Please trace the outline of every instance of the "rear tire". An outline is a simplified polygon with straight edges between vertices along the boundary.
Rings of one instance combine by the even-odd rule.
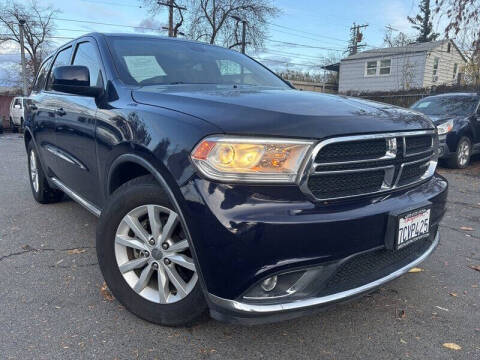
[[[157,324],[169,326],[185,326],[197,321],[206,312],[207,307],[200,284],[189,242],[183,227],[164,190],[152,176],[142,176],[126,183],[116,190],[103,210],[97,227],[96,246],[99,265],[107,285],[115,297],[131,312],[143,319]]]
[[[50,187],[39,160],[38,155],[32,141],[30,141],[27,147],[29,179],[33,196],[36,201],[42,204],[52,203],[60,201],[63,197],[63,192],[57,189],[54,189]]]
[[[469,166],[472,150],[472,145],[471,141],[469,137],[463,136],[459,140],[455,154],[451,158],[447,159],[447,163],[448,167],[452,168],[463,169]]]

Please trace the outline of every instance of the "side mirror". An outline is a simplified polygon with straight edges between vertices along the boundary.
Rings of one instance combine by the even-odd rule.
[[[53,73],[52,89],[56,91],[73,94],[94,97],[99,96],[102,92],[102,88],[90,86],[90,77],[88,68],[84,66],[71,65],[69,66],[61,66],[54,68]]]

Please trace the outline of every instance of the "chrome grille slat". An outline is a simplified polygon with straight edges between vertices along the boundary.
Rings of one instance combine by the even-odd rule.
[[[423,130],[421,131],[362,135],[332,138],[322,141],[316,145],[304,167],[298,182],[302,191],[315,201],[335,200],[387,192],[393,190],[414,185],[433,175],[436,165],[435,130]],[[378,149],[378,143],[371,140],[385,139],[385,152],[382,156],[356,160],[317,162],[318,159],[332,158],[332,155],[345,158],[338,150],[342,146],[337,146],[324,157],[319,156],[322,150],[332,144],[349,143],[344,147],[349,155],[358,143],[361,150],[361,141],[370,140],[370,145],[375,143]],[[376,190],[363,193],[356,193],[362,186],[355,182],[355,177],[360,181],[366,179],[364,173],[383,170],[383,182],[379,177],[377,180],[367,177],[372,184],[383,183]],[[322,183],[332,185],[332,196],[326,196],[328,189],[321,188]],[[338,182],[346,186],[345,191],[341,191],[332,176],[338,175]],[[364,145],[363,149],[368,153],[376,152],[370,147]],[[348,185],[352,190],[352,194],[348,194]],[[371,191],[373,186],[364,186]],[[371,173],[381,177],[381,173]],[[409,152],[409,149],[422,151]],[[351,175],[351,181],[346,175]],[[418,168],[411,168],[418,164]],[[404,169],[408,171],[406,175]]]

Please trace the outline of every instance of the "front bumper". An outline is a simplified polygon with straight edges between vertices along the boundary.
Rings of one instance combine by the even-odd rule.
[[[255,324],[273,322],[291,319],[313,312],[336,303],[343,302],[369,292],[401,276],[422,262],[432,253],[439,243],[439,234],[437,230],[433,241],[423,254],[411,262],[394,271],[387,275],[376,280],[357,287],[329,295],[317,297],[312,297],[294,301],[290,301],[286,298],[284,302],[273,304],[255,304],[221,298],[209,293],[209,300],[214,306],[210,308],[212,317],[218,320],[228,322],[246,324]]]
[[[447,182],[440,175],[434,175],[431,179],[414,187],[386,195],[326,204],[312,204],[295,186],[274,188],[269,186],[260,187],[218,184],[199,178],[192,179],[182,190],[188,206],[186,217],[193,241],[207,300],[213,317],[225,321],[247,323],[271,322],[296,317],[333,303],[355,297],[399,276],[423,260],[431,253],[438,243],[438,225],[444,214],[448,187]],[[314,280],[307,291],[275,300],[252,300],[244,295],[266,278],[275,275],[319,269],[328,266],[334,270],[349,259],[356,258],[363,254],[376,254],[375,251],[384,251],[389,214],[427,203],[431,203],[430,242],[413,254],[392,265],[375,272],[376,278],[366,277],[360,279],[363,283],[353,282],[329,292],[321,286],[329,277],[322,275]]]

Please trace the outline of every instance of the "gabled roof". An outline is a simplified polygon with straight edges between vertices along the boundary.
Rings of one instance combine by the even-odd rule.
[[[385,56],[402,55],[406,54],[424,52],[431,51],[440,46],[450,41],[453,45],[459,51],[461,55],[465,60],[464,56],[455,44],[454,42],[448,39],[422,43],[416,43],[400,47],[380,48],[368,50],[349,56],[341,61],[344,61],[362,59]]]

